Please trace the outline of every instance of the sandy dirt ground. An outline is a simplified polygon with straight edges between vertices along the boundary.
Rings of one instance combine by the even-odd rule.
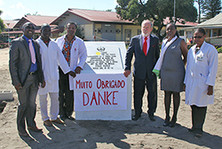
[[[65,120],[66,125],[55,125],[52,127],[45,127],[41,119],[38,98],[37,101],[37,109],[36,118],[37,126],[43,129],[43,133],[38,133],[30,132],[30,137],[26,137],[24,138],[19,136],[16,127],[16,119],[18,102],[15,90],[11,84],[8,67],[9,53],[9,49],[0,49],[0,90],[12,90],[15,101],[8,102],[2,113],[0,113],[0,149],[24,149],[29,148],[40,149],[55,149],[59,148],[63,149],[70,148],[82,149],[89,148],[125,148],[123,149],[132,148],[161,149],[195,149],[204,148],[222,149],[222,54],[219,54],[219,64],[215,89],[215,104],[208,106],[207,114],[202,138],[196,138],[186,130],[191,127],[191,110],[189,106],[184,103],[184,93],[181,93],[181,102],[178,115],[177,125],[173,128],[167,127],[163,127],[163,122],[165,117],[163,99],[163,92],[159,90],[159,85],[158,88],[158,107],[155,114],[156,118],[155,122],[150,121],[147,115],[147,102],[144,97],[142,117],[137,121],[104,121],[100,120],[92,121],[75,121]]]

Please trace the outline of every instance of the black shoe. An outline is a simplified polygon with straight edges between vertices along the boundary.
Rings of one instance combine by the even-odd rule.
[[[60,119],[62,119],[63,121],[68,118],[67,117],[66,115],[60,115]]]
[[[192,129],[188,128],[188,131],[194,134],[195,137],[200,138],[202,137],[203,131],[198,129],[190,128]]]
[[[194,131],[196,130],[192,128],[188,128],[188,131],[192,133],[196,132]]]
[[[202,132],[195,132],[194,136],[195,134],[195,137],[200,138],[202,137]]]
[[[132,118],[132,120],[136,121],[142,116],[140,115],[134,115]]]
[[[36,132],[42,132],[42,129],[41,129],[36,126],[31,127],[33,126],[29,126],[28,129],[29,130]]]
[[[166,118],[163,125],[165,127],[169,125],[170,123],[169,119],[170,121],[170,117],[166,117]]]
[[[177,119],[173,117],[170,123],[169,122],[169,127],[175,127]]]
[[[21,137],[28,137],[29,136],[27,132],[25,131],[20,131],[18,132]]]
[[[150,113],[149,118],[151,121],[155,121],[154,115],[153,114],[151,115]]]
[[[67,119],[74,121],[76,119],[71,116],[67,116]]]

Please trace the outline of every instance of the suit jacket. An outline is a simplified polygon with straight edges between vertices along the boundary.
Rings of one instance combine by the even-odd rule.
[[[156,36],[152,35],[150,35],[150,46],[146,57],[143,51],[143,36],[141,35],[137,35],[132,38],[127,52],[126,54],[125,63],[125,70],[131,70],[131,61],[134,54],[135,58],[134,65],[134,70],[133,75],[138,78],[141,79],[152,79],[153,74],[152,71],[159,57],[159,52],[160,54],[159,47],[159,40]]]
[[[12,41],[10,49],[10,54],[9,52],[10,57],[9,62],[9,70],[11,75],[12,83],[15,86],[19,84],[20,82],[22,86],[23,86],[29,73],[31,65],[31,55],[28,44],[24,38],[22,37],[20,37]],[[38,82],[41,82],[41,84],[44,80],[42,69],[41,57],[39,48],[40,48],[37,42],[33,40],[33,44],[35,49],[36,59],[37,66]]]

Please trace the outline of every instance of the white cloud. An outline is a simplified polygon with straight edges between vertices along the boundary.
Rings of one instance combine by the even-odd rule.
[[[117,0],[114,0],[114,4],[115,6],[118,5]]]
[[[16,4],[11,6],[11,8],[16,9],[25,9],[25,6],[20,2],[16,3]]]
[[[24,15],[28,13],[32,13],[31,9],[24,7],[26,6],[22,4],[24,3],[18,2],[16,3],[15,3],[7,8],[10,8],[8,9],[4,11],[3,10],[2,18],[7,19],[15,19],[23,17]],[[14,9],[13,10],[13,11],[10,10]]]
[[[4,5],[4,0],[0,0],[0,6]]]

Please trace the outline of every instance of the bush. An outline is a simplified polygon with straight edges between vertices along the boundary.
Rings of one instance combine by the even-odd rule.
[[[217,49],[218,53],[222,53],[222,47],[218,48]]]

